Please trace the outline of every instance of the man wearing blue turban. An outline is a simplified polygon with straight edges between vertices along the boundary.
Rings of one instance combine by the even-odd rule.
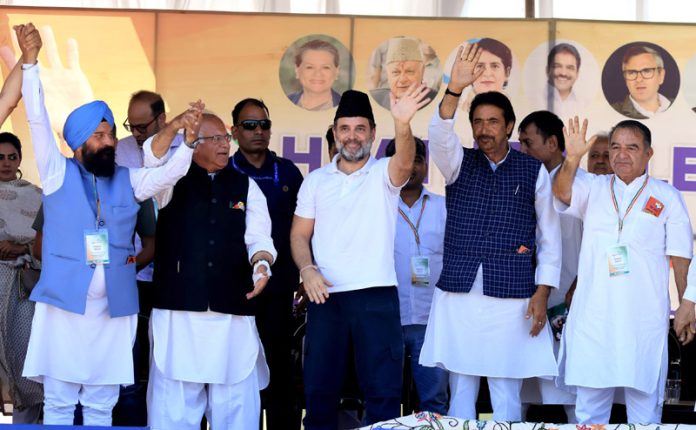
[[[44,424],[72,425],[75,405],[81,402],[85,425],[110,426],[113,407],[118,399],[119,386],[133,383],[132,345],[136,332],[138,305],[133,237],[139,201],[150,198],[173,186],[189,169],[193,152],[190,146],[182,145],[165,165],[150,169],[129,169],[115,165],[114,116],[105,102],[95,101],[79,107],[68,116],[62,133],[75,158],[66,158],[58,151],[44,103],[37,58],[41,43],[30,43],[23,25],[16,29],[24,60],[22,89],[40,177],[44,188],[43,270],[40,280],[30,295],[37,302],[23,375],[44,385]],[[202,103],[195,103],[181,119],[191,140],[196,138]]]

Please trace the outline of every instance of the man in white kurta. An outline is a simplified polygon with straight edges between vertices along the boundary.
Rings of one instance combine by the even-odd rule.
[[[96,264],[86,292],[86,301],[83,313],[69,311],[59,304],[51,302],[50,291],[33,299],[37,302],[23,375],[44,384],[44,424],[72,424],[75,404],[82,403],[84,424],[107,426],[111,424],[111,411],[118,398],[120,384],[133,384],[133,364],[131,350],[136,331],[137,300],[132,315],[113,317],[114,305],[109,298],[113,294],[118,294],[118,286],[107,285],[104,264]],[[45,200],[63,188],[68,161],[58,150],[44,103],[44,92],[39,79],[39,67],[35,63],[38,51],[31,56],[24,52],[24,78],[22,90]],[[174,183],[185,174],[190,163],[192,151],[186,147],[174,155],[169,163],[157,169],[130,169],[128,173],[135,198],[142,201]],[[103,118],[100,114],[96,121],[102,128],[111,113],[106,106]],[[65,128],[90,127],[82,123],[68,124],[75,113],[84,106],[72,113]],[[82,146],[82,142],[72,140],[70,135],[66,135],[66,141],[75,149]],[[78,283],[78,279],[65,279],[65,289],[71,289]],[[76,195],[85,191],[79,186],[69,191]],[[55,214],[46,211],[47,220]],[[46,236],[44,246],[52,239]],[[113,119],[106,130],[113,126]],[[136,215],[133,211],[133,224]],[[88,130],[81,134],[92,133]]]
[[[211,114],[204,114],[191,169],[178,185],[156,196],[160,209],[158,228],[154,304],[151,317],[152,354],[148,392],[148,423],[153,430],[198,430],[204,412],[212,429],[258,428],[260,413],[260,390],[267,386],[269,373],[253,315],[231,313],[220,310],[226,304],[211,302],[219,289],[233,290],[239,286],[233,283],[222,285],[202,285],[194,281],[183,285],[167,284],[166,265],[181,265],[181,277],[193,272],[208,273],[221,262],[222,271],[235,271],[234,260],[228,255],[219,256],[221,260],[193,267],[185,252],[199,245],[192,237],[201,237],[208,246],[206,224],[213,224],[220,213],[210,209],[219,201],[226,207],[225,194],[215,191],[232,185],[241,187],[236,170],[228,168],[229,138],[222,120]],[[228,211],[241,213],[245,230],[241,231],[249,262],[254,266],[253,290],[239,300],[252,300],[265,286],[270,274],[270,265],[277,256],[271,237],[271,222],[264,195],[256,183],[248,177],[245,202],[235,200],[229,203]],[[172,234],[170,221],[180,207],[169,208],[185,193],[179,188],[194,182],[197,191],[211,207],[203,207],[202,202],[184,198],[183,205],[198,208],[185,216],[189,225],[181,225],[182,255],[176,262],[160,258],[161,234]],[[169,153],[158,159],[152,150],[152,140],[145,142],[145,165],[157,165],[167,160]],[[234,221],[223,217],[214,229],[220,231],[209,243],[213,247],[229,240],[222,225]],[[200,297],[206,309],[190,310]],[[171,302],[162,301],[161,294],[174,296]],[[253,269],[247,264],[250,279]],[[193,279],[207,279],[213,283],[213,277]]]
[[[508,99],[500,93],[484,93],[474,99],[469,117],[480,152],[463,148],[454,132],[454,114],[461,91],[476,79],[474,68],[481,51],[474,45],[459,49],[445,97],[432,119],[429,130],[431,156],[444,176],[447,185],[448,223],[445,235],[445,264],[434,297],[420,361],[425,366],[438,366],[450,371],[450,385],[451,395],[449,415],[470,419],[477,418],[475,407],[480,377],[487,375],[495,420],[521,420],[520,392],[523,378],[535,376],[555,376],[557,372],[553,351],[551,332],[546,320],[546,303],[550,289],[558,287],[560,268],[560,233],[558,216],[554,213],[548,173],[541,163],[510,149],[508,139],[514,127],[514,113]],[[525,223],[531,223],[533,241],[501,252],[509,259],[517,261],[535,251],[536,269],[529,264],[524,267],[526,289],[509,295],[509,291],[491,290],[496,282],[486,283],[504,274],[496,273],[494,257],[468,256],[475,243],[456,251],[466,255],[468,266],[473,261],[481,261],[468,290],[452,292],[443,289],[443,279],[456,244],[448,243],[451,223],[469,222],[463,212],[466,207],[487,206],[485,193],[513,204],[524,199],[518,206],[527,212]],[[496,185],[463,198],[468,186],[456,185],[474,176],[485,178],[495,177]],[[481,228],[471,224],[472,229],[479,229],[481,242],[490,242],[491,237],[501,241],[499,233],[485,231],[489,216],[485,215],[479,219]],[[523,166],[527,166],[523,182],[510,182]],[[516,222],[503,223],[512,236],[517,233]],[[462,199],[459,207],[450,207],[451,201]],[[501,168],[509,172],[499,177],[495,172]],[[459,270],[455,262],[452,272]]]
[[[581,218],[585,225],[580,257],[577,287],[562,339],[560,364],[566,385],[577,386],[576,414],[580,423],[608,423],[615,389],[625,387],[628,422],[649,423],[660,422],[667,365],[667,339],[670,306],[668,290],[671,257],[677,287],[681,295],[685,289],[687,266],[692,254],[692,230],[684,201],[679,191],[667,183],[649,176],[644,168],[652,155],[649,129],[639,122],[631,120],[619,122],[610,133],[610,159],[615,175],[575,175],[578,163],[589,146],[584,140],[586,124],[580,129],[577,118],[567,127],[571,136],[566,138],[567,158],[554,182],[555,205],[559,212]]]
[[[547,310],[554,337],[554,352],[557,356],[560,344],[560,335],[571,299],[572,291],[575,287],[582,234],[582,220],[562,213],[559,217],[561,229],[562,262],[559,288],[552,291],[549,296]],[[564,160],[565,142],[563,131],[563,122],[554,113],[547,111],[536,111],[525,117],[518,128],[521,151],[541,161],[549,172],[552,181]],[[534,378],[525,380],[522,393],[523,401],[527,404],[563,404],[569,423],[576,422],[574,413],[575,397],[573,390],[558,388],[553,379]],[[578,174],[585,173],[579,169]]]

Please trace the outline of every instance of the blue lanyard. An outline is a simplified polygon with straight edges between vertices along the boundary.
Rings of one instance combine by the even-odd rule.
[[[269,176],[258,176],[250,174],[242,169],[237,165],[233,155],[231,159],[234,168],[239,172],[247,175],[256,181],[263,180],[273,180],[274,186],[279,186],[279,169],[277,159],[274,163],[274,173],[272,178]]]

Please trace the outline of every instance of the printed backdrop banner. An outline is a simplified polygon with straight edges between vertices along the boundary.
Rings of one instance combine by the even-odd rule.
[[[144,88],[163,94],[170,118],[187,108],[189,102],[201,98],[209,109],[231,126],[231,111],[236,102],[247,97],[261,98],[268,105],[273,123],[271,149],[296,162],[305,173],[329,162],[324,135],[332,122],[338,97],[349,87],[370,93],[377,124],[377,141],[372,149],[380,156],[393,133],[393,123],[388,109],[390,91],[399,94],[399,87],[418,79],[429,85],[432,101],[413,119],[413,133],[427,141],[427,126],[448,82],[453,57],[460,43],[477,42],[486,49],[481,61],[485,70],[481,79],[462,96],[455,128],[466,147],[474,145],[466,112],[475,92],[501,90],[511,98],[518,121],[535,109],[551,109],[566,119],[576,113],[589,119],[589,134],[608,130],[619,121],[636,117],[651,129],[655,154],[649,166],[650,175],[673,184],[683,192],[693,220],[696,214],[696,128],[689,126],[696,118],[696,27],[687,25],[542,20],[422,19],[406,18],[93,10],[4,7],[0,13],[0,49],[18,56],[11,26],[31,21],[41,29],[44,42],[40,63],[49,112],[58,141],[66,115],[74,108],[95,98],[107,101],[114,112],[120,137],[128,135],[123,127],[131,94]],[[18,134],[25,145],[22,169],[27,179],[39,183],[22,103],[1,129]],[[629,86],[637,97],[650,90],[650,82],[656,82],[661,101],[660,112],[647,119],[631,106]],[[626,61],[637,48],[638,53],[653,52],[663,60],[655,67],[636,65],[636,80],[625,80],[622,69],[635,67]],[[550,50],[560,44],[568,45],[566,60],[572,49],[579,60],[570,61],[576,70],[564,71],[561,57],[548,58]],[[437,193],[445,192],[442,177],[431,163],[428,186]],[[564,84],[573,86],[570,97],[562,101],[557,94]],[[12,55],[3,55],[2,72],[7,77]]]

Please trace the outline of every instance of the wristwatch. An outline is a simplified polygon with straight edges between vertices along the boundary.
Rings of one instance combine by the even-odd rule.
[[[195,149],[198,145],[200,143],[198,139],[194,140],[192,143],[188,143],[186,139],[186,129],[184,129],[184,139],[183,141],[186,146],[192,149]]]

